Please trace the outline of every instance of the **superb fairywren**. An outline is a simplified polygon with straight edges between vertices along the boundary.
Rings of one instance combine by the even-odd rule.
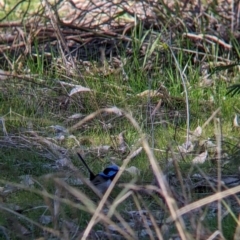
[[[77,153],[79,157],[87,169],[90,175],[90,180],[93,185],[99,190],[99,192],[103,194],[107,190],[111,183],[114,178],[118,172],[119,168],[117,165],[113,165],[113,164],[107,167],[101,172],[95,175],[88,166],[85,161],[79,153]]]

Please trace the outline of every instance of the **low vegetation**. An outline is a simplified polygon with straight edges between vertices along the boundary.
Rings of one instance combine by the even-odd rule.
[[[239,1],[125,1],[120,0],[116,2],[92,0],[88,2],[75,0],[70,2],[66,1],[22,1],[0,2],[0,127],[0,239],[201,239],[239,239],[239,158],[240,103],[239,98]],[[95,192],[88,180],[88,173],[76,153],[81,154],[94,173],[98,173],[111,163],[116,164],[121,168],[107,192],[102,196]]]

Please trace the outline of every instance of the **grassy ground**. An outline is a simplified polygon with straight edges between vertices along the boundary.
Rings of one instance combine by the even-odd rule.
[[[40,38],[31,42],[35,55],[23,54],[20,59],[17,51],[6,51],[1,56],[2,66],[0,70],[12,75],[0,81],[1,150],[0,155],[0,239],[36,239],[41,237],[45,239],[93,239],[97,236],[101,239],[155,239],[177,239],[177,235],[184,239],[206,239],[214,234],[223,239],[239,239],[237,234],[239,201],[238,190],[223,200],[223,193],[219,199],[216,193],[229,188],[221,187],[218,177],[238,175],[238,160],[239,128],[233,125],[233,118],[240,108],[239,96],[230,97],[227,93],[227,87],[237,82],[239,78],[239,66],[227,67],[239,59],[238,40],[233,33],[228,41],[233,46],[230,50],[215,42],[198,40],[198,44],[190,38],[185,37],[175,18],[169,11],[175,7],[166,7],[165,26],[158,30],[152,26],[140,21],[126,35],[131,41],[130,47],[118,46],[117,58],[123,62],[115,68],[111,66],[113,60],[106,53],[106,63],[91,57],[84,63],[76,60],[77,68],[71,62],[67,66],[60,55],[48,62],[39,50],[41,47]],[[77,151],[82,153],[91,168],[96,174],[112,162],[124,168],[135,167],[140,174],[124,171],[108,199],[98,197],[84,182],[88,174],[77,157]],[[26,2],[17,6],[19,13],[11,13],[4,21],[16,20],[34,8]],[[202,22],[195,23],[196,33],[208,33],[210,24],[199,17]],[[217,20],[221,21],[221,3],[215,7],[210,4],[208,10]],[[193,207],[180,216],[180,221],[171,221],[170,217],[194,203]],[[193,165],[192,160],[205,152],[209,153],[203,164]],[[187,21],[184,11],[176,10],[175,14],[187,27]],[[27,28],[25,24],[17,41],[25,43]],[[188,132],[192,133],[199,125],[203,130],[198,136],[187,138]],[[14,5],[6,2],[4,10],[0,14],[3,19]],[[179,146],[191,141],[193,149],[180,150]],[[201,199],[210,197],[209,203],[201,205]],[[45,17],[45,10],[38,10],[41,15]],[[108,39],[107,35],[101,35],[102,39]],[[167,182],[161,177],[164,172]],[[7,45],[3,40],[1,48]],[[142,146],[144,150],[135,153]],[[79,85],[83,86],[88,89],[80,89]],[[155,20],[160,23],[161,16]],[[137,155],[131,158],[132,152]],[[6,33],[2,26],[2,34]],[[47,18],[42,23],[49,22]],[[168,191],[164,191],[164,185]]]

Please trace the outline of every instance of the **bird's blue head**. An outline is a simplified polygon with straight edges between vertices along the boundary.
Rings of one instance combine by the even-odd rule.
[[[106,167],[102,173],[107,176],[112,180],[116,175],[119,170],[119,167],[116,165],[111,165],[107,167]]]

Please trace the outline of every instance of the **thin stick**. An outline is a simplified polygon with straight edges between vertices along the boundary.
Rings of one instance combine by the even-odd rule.
[[[202,129],[204,129],[210,122],[218,113],[221,109],[221,107],[219,107],[219,108],[212,113],[212,114],[202,126]]]
[[[221,192],[221,185],[222,187],[221,180],[221,147],[222,137],[221,124],[220,119],[216,118],[214,118],[215,132],[216,139],[217,145],[217,171],[218,179],[217,177],[218,183],[217,188],[218,186],[218,192]],[[222,207],[221,200],[220,198],[217,202],[218,210],[218,229],[221,233],[222,231]]]

